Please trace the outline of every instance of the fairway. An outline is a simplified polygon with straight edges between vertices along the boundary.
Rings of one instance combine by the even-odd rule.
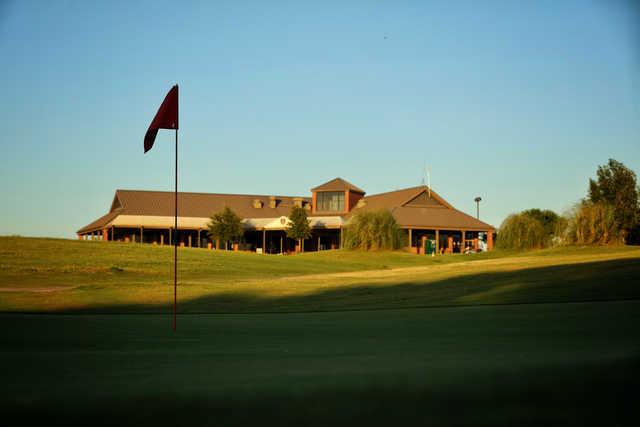
[[[2,408],[4,415],[20,413],[23,419],[36,418],[107,424],[150,424],[194,423],[229,424],[273,422],[310,425],[349,424],[360,420],[374,425],[417,423],[494,425],[547,423],[577,425],[599,421],[614,425],[630,415],[634,390],[638,385],[640,345],[640,301],[579,303],[364,311],[331,313],[219,315],[182,315],[178,333],[170,333],[170,316],[152,315],[1,315],[0,320],[2,335]]]

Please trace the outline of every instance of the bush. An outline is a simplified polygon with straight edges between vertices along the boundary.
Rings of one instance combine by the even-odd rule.
[[[399,228],[392,214],[387,210],[378,210],[376,211],[360,212],[353,216],[344,230],[343,239],[343,246],[348,249],[379,250],[386,250],[397,249],[401,247],[403,233]]]
[[[518,214],[513,214],[507,217],[503,222],[500,227],[496,244],[497,247],[503,249],[541,249],[551,244],[552,236],[548,235],[542,222],[525,212]]]
[[[624,233],[616,219],[616,211],[613,205],[606,203],[593,203],[585,201],[578,205],[570,216],[567,231],[567,242],[581,245],[598,244],[619,244],[623,243]]]

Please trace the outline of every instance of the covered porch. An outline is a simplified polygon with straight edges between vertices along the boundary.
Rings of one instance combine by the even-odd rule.
[[[421,255],[430,254],[437,255],[459,253],[472,253],[491,250],[493,249],[493,236],[494,230],[482,230],[464,229],[460,230],[433,228],[406,228],[408,239],[408,248],[410,252]]]

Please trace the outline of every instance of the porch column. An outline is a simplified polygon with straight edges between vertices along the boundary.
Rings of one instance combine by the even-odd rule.
[[[492,250],[493,248],[493,232],[491,231],[487,231],[487,236],[488,234],[487,241],[487,248],[488,250]]]
[[[320,250],[321,237],[319,236],[318,235],[317,248],[318,253]]]
[[[439,254],[439,231],[437,228],[435,231],[435,239],[436,241],[435,246],[436,254]]]
[[[453,236],[449,235],[447,237],[447,252],[449,253],[453,253]]]
[[[201,231],[202,230],[198,229],[198,242],[197,247],[200,248],[201,246]]]
[[[216,239],[216,250],[219,250],[220,248],[220,239]]]
[[[83,235],[79,233],[77,234],[78,240],[83,240]]]
[[[281,235],[280,240],[280,254],[284,253],[283,252],[283,238]]]
[[[410,227],[408,230],[408,246],[410,250],[412,247],[412,230]]]
[[[173,228],[169,227],[169,243],[171,246],[173,242],[172,239],[172,229]]]
[[[143,243],[143,228],[141,225],[140,230],[140,243]]]
[[[108,241],[109,240],[108,235],[108,228],[107,230],[106,228],[102,230],[102,237],[104,241]]]
[[[192,247],[192,237],[190,233],[188,236],[188,247]]]
[[[263,229],[262,244],[262,253],[263,255],[266,254],[266,229]]]
[[[465,236],[465,232],[464,230],[460,233],[462,233],[461,249],[460,252],[463,253],[464,253],[466,248]]]
[[[111,228],[111,241],[115,241],[115,228],[113,225]]]
[[[473,239],[474,245],[474,250],[477,251],[478,249],[478,239],[477,237]]]
[[[160,245],[164,245],[164,236],[163,232],[160,232]]]

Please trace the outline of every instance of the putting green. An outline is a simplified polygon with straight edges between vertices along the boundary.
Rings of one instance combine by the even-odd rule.
[[[59,417],[68,422],[168,424],[219,423],[226,424],[275,422],[306,425],[349,424],[360,421],[375,425],[418,423],[494,425],[520,423],[582,424],[586,422],[624,420],[633,406],[632,394],[624,393],[637,385],[640,349],[640,301],[541,304],[315,313],[208,315],[181,315],[177,333],[170,332],[170,315],[0,315],[3,412],[9,415],[20,415],[25,420],[42,416],[49,422]]]

